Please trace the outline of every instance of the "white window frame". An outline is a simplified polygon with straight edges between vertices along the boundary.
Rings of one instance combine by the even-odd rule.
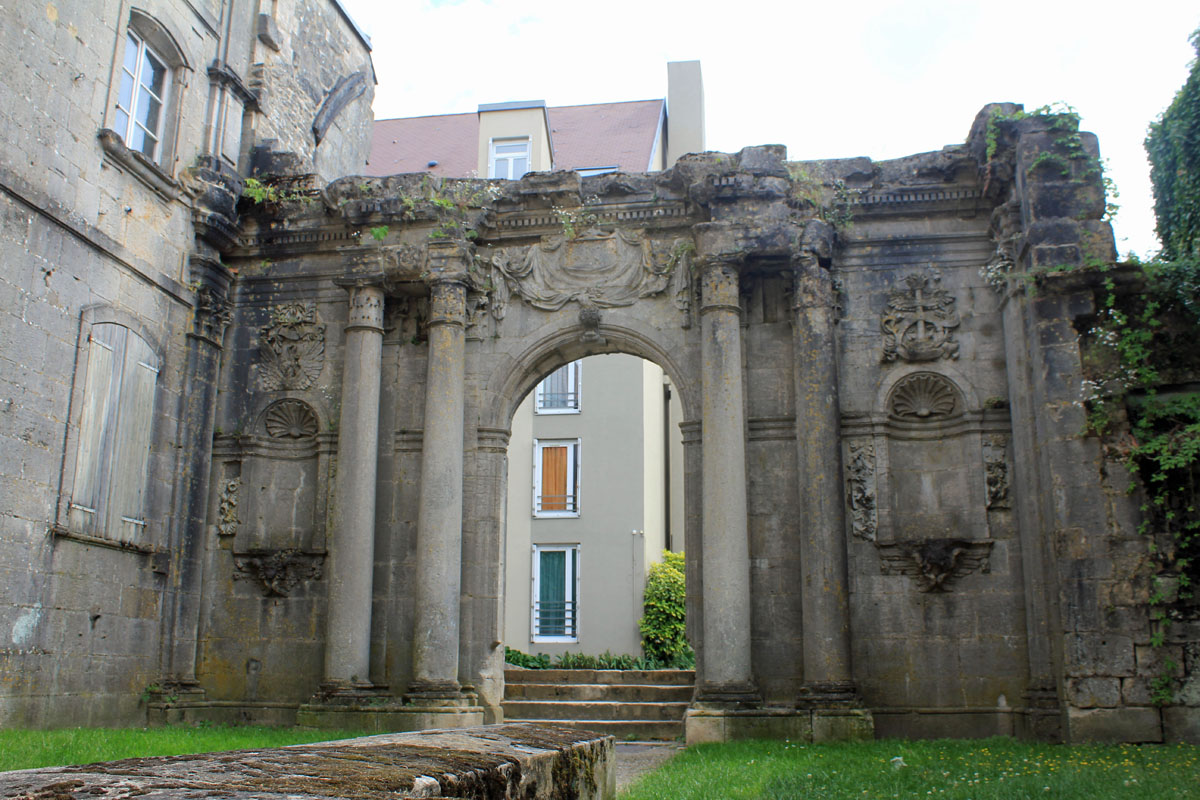
[[[506,163],[506,174],[501,178],[511,180],[518,180],[525,174],[532,171],[532,140],[528,137],[512,137],[508,138],[494,138],[490,140],[489,149],[488,178],[497,179],[497,163]],[[513,175],[512,162],[521,155],[515,153],[498,153],[496,148],[516,145],[522,143],[525,147],[524,155],[526,162],[526,170],[519,175]]]
[[[580,624],[579,611],[580,583],[580,548],[579,544],[539,545],[534,544],[532,548],[531,596],[530,641],[540,643],[570,643],[579,641]],[[541,622],[539,611],[541,584],[541,556],[543,552],[565,552],[564,597],[571,598],[567,601],[570,605],[565,611],[565,628],[569,633],[545,635],[540,632]]]
[[[568,414],[577,414],[581,412],[582,367],[581,360],[576,360],[561,367],[537,385],[535,393],[535,413],[541,415]],[[568,406],[546,406],[546,399],[547,392],[546,387],[547,381],[556,374],[566,371],[566,383],[571,387],[570,394],[574,396],[568,398]]]
[[[580,514],[580,439],[534,439],[533,478],[532,497],[533,517],[538,518],[578,518]],[[542,500],[541,495],[543,452],[546,448],[560,447],[568,447],[566,484],[568,491],[566,504],[568,508],[564,510],[555,509],[541,510]]]
[[[116,120],[125,117],[125,124],[116,131],[130,149],[141,153],[156,163],[161,163],[165,151],[164,140],[169,128],[167,121],[172,108],[172,94],[174,79],[172,60],[154,48],[143,35],[130,26],[126,32],[126,40],[118,72],[118,89],[115,104]],[[160,64],[164,73],[164,78],[161,96],[155,95],[142,81],[143,65],[147,54]],[[140,101],[147,94],[159,103],[158,119],[153,129],[146,126],[136,113]],[[133,134],[140,128],[154,143],[151,153],[133,145]],[[121,88],[127,80],[133,83],[127,109],[121,101]],[[134,48],[134,72],[129,72],[127,65],[130,47]]]

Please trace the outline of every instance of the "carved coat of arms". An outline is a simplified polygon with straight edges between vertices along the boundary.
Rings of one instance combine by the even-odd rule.
[[[889,292],[887,307],[881,319],[881,327],[883,334],[883,362],[890,362],[899,359],[916,362],[935,360],[939,358],[957,359],[959,346],[953,338],[953,330],[959,326],[960,320],[955,307],[955,298],[947,291],[937,286],[938,278],[926,274],[913,274],[905,279],[907,289],[894,289]]]
[[[325,325],[318,322],[315,304],[289,303],[277,306],[271,310],[271,322],[260,330],[260,351],[259,380],[263,389],[267,391],[308,389],[314,384],[322,368],[325,342]]]

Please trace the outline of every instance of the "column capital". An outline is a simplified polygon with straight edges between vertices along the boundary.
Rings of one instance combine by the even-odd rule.
[[[699,279],[701,292],[700,315],[721,309],[740,314],[739,265],[737,259],[711,258],[701,261]]]
[[[432,242],[428,245],[428,271],[427,278],[431,285],[448,282],[466,284],[468,280],[468,271],[474,255],[474,246],[466,242],[458,240],[440,240]]]
[[[349,312],[346,330],[367,330],[383,333],[383,325],[384,290],[380,285],[372,283],[357,284],[350,287],[349,306]]]
[[[466,282],[453,279],[435,280],[430,287],[430,300],[428,324],[430,328],[441,325],[451,325],[466,329]]]

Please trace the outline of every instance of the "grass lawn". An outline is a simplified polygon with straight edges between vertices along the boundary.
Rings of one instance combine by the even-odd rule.
[[[930,798],[964,800],[1021,800],[1025,798],[1054,798],[1176,800],[1200,797],[1200,747],[1190,745],[1060,746],[998,738],[985,740],[881,741],[811,745],[773,741],[752,741],[690,747],[619,795],[622,800],[705,800],[714,799],[779,800],[861,798]]]
[[[212,726],[208,727],[178,727],[106,729],[83,728],[48,730],[0,729],[0,771],[50,766],[83,764],[131,757],[162,756],[229,750],[272,747],[315,742],[366,735],[361,732],[244,726]]]

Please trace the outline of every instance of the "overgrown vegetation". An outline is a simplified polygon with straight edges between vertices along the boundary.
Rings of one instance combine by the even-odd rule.
[[[1191,745],[1137,746],[1065,746],[1000,738],[984,740],[884,741],[811,744],[782,741],[748,741],[690,747],[622,793],[621,800],[793,800],[798,797],[831,800],[932,797],[959,800],[1011,800],[1015,798],[1114,798],[1145,800],[1200,798],[1199,748]]]
[[[639,623],[642,639],[642,649],[647,658],[668,662],[682,658],[694,661],[694,655],[686,638],[686,593],[685,560],[683,552],[664,551],[662,561],[651,566],[648,572],[644,593],[643,616]]]
[[[0,729],[0,771],[90,763],[136,757],[163,756],[256,748],[281,747],[286,745],[319,742],[369,735],[365,732],[248,726],[214,726],[191,727],[175,726],[157,728],[81,728],[46,730]]]
[[[1190,39],[1197,52],[1187,81],[1163,115],[1151,125],[1145,145],[1150,158],[1158,232],[1163,248],[1158,258],[1142,267],[1146,286],[1139,292],[1118,292],[1113,277],[1107,277],[1098,316],[1084,335],[1086,376],[1083,386],[1090,431],[1104,438],[1108,454],[1126,464],[1134,479],[1131,489],[1143,491],[1141,534],[1147,536],[1154,565],[1149,594],[1152,646],[1164,646],[1172,620],[1197,616],[1194,586],[1200,575],[1200,456],[1200,352],[1195,345],[1200,333],[1200,33],[1198,29]],[[1177,664],[1167,657],[1151,684],[1153,700],[1160,705],[1173,702]]]
[[[1198,55],[1191,64],[1188,78],[1167,109],[1150,127],[1145,145],[1150,161],[1158,236],[1162,245],[1162,259],[1167,260],[1200,259],[1200,28],[1189,38]]]
[[[853,227],[852,194],[862,194],[862,190],[853,190],[840,178],[823,180],[815,175],[808,164],[801,162],[791,162],[787,165],[791,182],[789,201],[793,206],[814,209],[818,218],[843,231]]]
[[[548,654],[528,654],[505,646],[505,660],[508,664],[529,669],[578,669],[601,670],[648,670],[671,669],[694,669],[694,658],[690,654],[667,660],[661,660],[644,656],[635,656],[627,654],[612,654],[607,651],[597,656],[578,653],[565,652],[552,659]]]

